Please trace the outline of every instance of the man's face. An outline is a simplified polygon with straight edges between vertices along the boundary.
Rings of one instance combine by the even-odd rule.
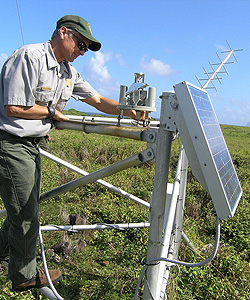
[[[63,26],[60,30],[64,29],[63,30],[63,34],[62,45],[63,45],[61,53],[63,57],[62,61],[63,60],[67,60],[65,61],[73,62],[78,56],[83,55],[87,52],[87,49],[89,45],[90,41],[76,32],[71,31],[71,30],[64,27],[63,29]],[[84,45],[85,46],[87,47],[85,49]]]

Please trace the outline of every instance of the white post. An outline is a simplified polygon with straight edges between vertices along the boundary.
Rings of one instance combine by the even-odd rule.
[[[186,154],[184,149],[182,145],[179,161],[178,167],[177,168],[175,182],[176,180],[176,188],[179,189],[177,203],[173,195],[171,203],[171,206],[175,206],[173,209],[176,208],[174,222],[169,224],[166,223],[166,227],[165,228],[166,232],[172,228],[171,239],[171,244],[168,239],[165,246],[169,245],[167,251],[162,251],[162,257],[173,259],[178,259],[178,252],[179,246],[183,232],[182,233],[182,229],[184,210],[187,178],[188,166],[188,162]],[[160,297],[164,296],[169,277],[170,271],[170,264],[161,262],[164,266],[164,272],[162,284]],[[165,212],[169,219],[173,218],[174,211],[171,212],[171,208],[170,210]],[[166,298],[159,298],[164,299]]]
[[[183,148],[181,148],[177,169],[173,189],[172,196],[169,204],[166,196],[165,214],[165,218],[163,230],[163,236],[161,246],[161,250],[160,257],[167,258],[169,253],[170,243],[173,227],[176,210],[178,198],[179,198],[179,194],[181,174],[181,170],[183,153]],[[158,265],[158,271],[156,287],[156,291],[154,299],[163,299],[165,290],[166,289],[162,290],[162,286],[166,287],[166,282],[163,283],[164,276],[166,268],[166,261],[160,261]]]

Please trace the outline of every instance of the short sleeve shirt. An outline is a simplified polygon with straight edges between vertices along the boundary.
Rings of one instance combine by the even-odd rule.
[[[69,62],[65,62],[58,63],[52,49],[50,42],[42,44],[35,44],[22,47],[14,52],[7,60],[3,66],[0,78],[0,129],[21,137],[28,136],[43,136],[49,133],[51,129],[51,122],[49,119],[37,120],[31,120],[7,116],[4,109],[4,105],[32,106],[36,104],[44,106],[50,106],[60,111],[62,111],[71,97],[77,100],[82,100],[91,97],[97,93],[88,82],[84,81],[82,77]]]

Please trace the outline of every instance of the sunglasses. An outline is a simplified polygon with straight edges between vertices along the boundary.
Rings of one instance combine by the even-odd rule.
[[[70,30],[67,30],[77,39],[78,43],[77,46],[81,52],[82,51],[87,52],[88,50],[88,48],[84,41],[82,40],[77,36]]]

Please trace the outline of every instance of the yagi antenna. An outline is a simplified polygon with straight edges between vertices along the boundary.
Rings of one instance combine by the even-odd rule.
[[[217,75],[226,73],[228,75],[225,65],[234,63],[234,61],[228,62],[228,61],[232,54],[236,62],[238,62],[237,57],[236,59],[235,52],[238,51],[243,51],[243,49],[233,50],[230,45],[228,41],[226,40],[229,50],[224,51],[220,52],[223,53],[227,54],[225,58],[222,60],[219,55],[220,54],[216,53],[218,57],[219,61],[219,63],[212,63],[209,61],[210,66],[212,70],[211,72],[207,72],[205,68],[203,66],[204,73],[209,78],[201,79],[200,79],[195,75],[202,89],[206,89],[213,88],[217,91],[217,90],[213,82],[213,80],[218,80],[221,85],[221,78]],[[205,84],[202,84],[201,80],[202,81],[206,81]],[[215,70],[215,66],[219,66],[216,68]],[[210,86],[208,85],[211,84]]]

